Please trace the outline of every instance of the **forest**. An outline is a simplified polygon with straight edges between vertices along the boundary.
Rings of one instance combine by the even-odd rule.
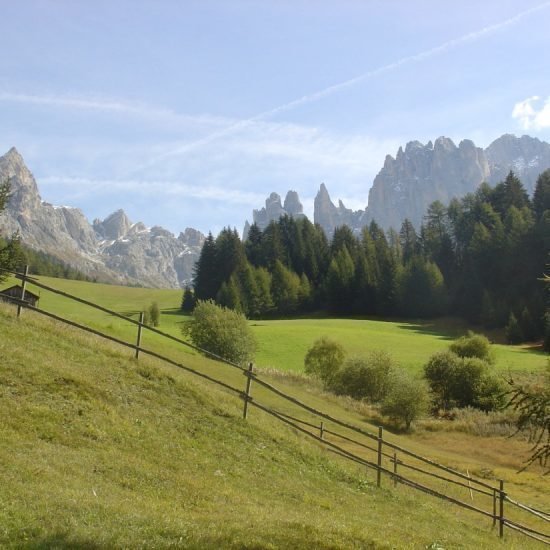
[[[240,311],[250,318],[285,317],[320,311],[338,315],[425,318],[447,315],[460,316],[469,322],[490,328],[505,327],[509,343],[535,340],[550,332],[550,318],[547,313],[545,287],[541,280],[544,276],[550,248],[550,169],[539,175],[533,197],[529,197],[520,180],[511,171],[504,181],[493,187],[483,183],[476,192],[459,199],[454,199],[446,206],[439,202],[432,203],[425,214],[423,224],[417,229],[406,219],[398,231],[391,229],[386,232],[373,221],[357,235],[345,226],[337,228],[329,241],[321,228],[305,218],[282,217],[262,231],[255,224],[251,228],[246,241],[242,242],[236,230],[226,228],[215,238],[209,233],[195,270],[194,292],[186,288],[181,309],[192,309],[194,300],[213,300],[222,305]]]

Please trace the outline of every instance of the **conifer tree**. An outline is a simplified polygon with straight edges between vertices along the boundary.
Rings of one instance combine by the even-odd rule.
[[[217,275],[217,264],[216,245],[212,233],[209,233],[204,243],[198,260],[195,266],[194,278],[193,282],[196,300],[206,300],[215,298],[221,283]]]
[[[185,313],[190,313],[193,311],[195,304],[195,300],[193,292],[190,286],[186,286],[183,294],[181,306],[181,310]]]

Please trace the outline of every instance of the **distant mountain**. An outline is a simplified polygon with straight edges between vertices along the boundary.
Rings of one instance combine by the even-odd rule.
[[[409,142],[404,149],[400,147],[395,157],[387,155],[383,167],[375,178],[369,193],[368,205],[365,210],[351,211],[340,200],[337,206],[332,202],[325,184],[321,184],[314,203],[314,222],[321,225],[329,238],[337,226],[347,225],[357,233],[373,220],[385,229],[392,227],[399,230],[404,219],[409,219],[418,229],[429,205],[437,199],[447,205],[453,197],[459,198],[477,189],[484,180],[492,185],[504,180],[510,169],[519,177],[528,192],[532,195],[539,174],[550,167],[550,144],[528,136],[516,137],[507,133],[494,141],[485,149],[479,148],[470,140],[462,140],[457,147],[450,138],[441,137],[424,145],[417,141]],[[277,209],[261,209],[269,213],[269,221],[276,219],[281,215]]]
[[[18,232],[27,246],[51,254],[85,274],[109,282],[116,282],[158,287],[181,287],[191,282],[194,266],[205,238],[199,231],[188,228],[176,238],[172,233],[160,227],[147,228],[140,222],[133,224],[122,210],[118,210],[103,220],[95,220],[92,226],[79,209],[65,206],[55,206],[41,200],[36,182],[20,154],[13,148],[0,159],[0,182],[9,179],[11,186],[11,194],[6,211],[0,217],[0,233],[6,235]]]
[[[550,144],[528,136],[517,137],[507,134],[494,141],[484,150],[475,146],[471,140],[464,140],[457,146],[449,138],[441,137],[434,142],[423,145],[416,141],[407,144],[404,151],[400,147],[395,158],[388,155],[370,190],[366,218],[375,221],[385,228],[393,227],[399,229],[403,220],[407,218],[418,228],[430,202],[438,200],[445,204],[455,197],[461,197],[476,190],[483,181],[493,185],[504,180],[510,169],[518,176],[529,193],[533,192],[538,175],[550,166]]]
[[[265,207],[258,210],[253,210],[253,223],[257,224],[262,231],[268,226],[271,221],[276,221],[281,217],[287,215],[296,218],[303,217],[303,207],[299,199],[298,194],[294,191],[288,191],[284,203],[283,207],[280,195],[274,192],[265,200]],[[246,220],[243,232],[243,240],[246,240],[250,226],[249,222]]]

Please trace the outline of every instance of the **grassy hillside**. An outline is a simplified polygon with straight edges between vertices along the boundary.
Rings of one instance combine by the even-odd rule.
[[[360,354],[373,349],[385,349],[391,352],[401,365],[418,373],[430,355],[446,347],[451,339],[464,333],[467,327],[459,323],[446,320],[411,322],[327,318],[272,321],[250,321],[251,325],[259,343],[257,365],[299,372],[303,371],[303,359],[307,350],[318,337],[325,334],[340,342],[350,354]],[[91,300],[120,313],[138,318],[138,312],[146,308],[155,300],[162,311],[161,329],[176,336],[181,336],[181,325],[187,318],[179,310],[183,291],[168,289],[145,289],[39,277],[44,283],[69,293]],[[123,338],[131,339],[135,338],[136,327],[128,323],[48,292],[40,290],[30,285],[29,289],[41,295],[40,307],[87,323],[100,329],[108,328],[110,332]],[[512,371],[534,371],[544,369],[547,356],[526,346],[494,345],[498,369],[505,373]],[[144,344],[172,349],[174,345],[159,340],[155,335],[147,334]],[[11,279],[2,288],[17,281]]]
[[[153,547],[212,548],[529,548],[531,543],[508,532],[503,542],[489,529],[489,522],[434,499],[406,489],[377,489],[364,471],[331,458],[326,453],[255,409],[248,422],[241,419],[241,403],[235,398],[181,372],[141,358],[138,363],[128,359],[129,352],[26,312],[20,321],[15,318],[13,308],[0,304],[0,513],[0,546],[8,548],[72,548]],[[186,356],[192,366],[214,368],[198,356]]]

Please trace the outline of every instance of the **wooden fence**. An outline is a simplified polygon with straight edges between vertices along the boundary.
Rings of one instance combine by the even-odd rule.
[[[381,487],[383,474],[387,477],[395,488],[400,484],[441,499],[489,519],[502,538],[505,527],[550,546],[550,534],[545,530],[550,519],[549,513],[512,499],[505,490],[504,481],[491,482],[446,466],[411,451],[385,438],[383,428],[379,428],[376,434],[332,416],[305,403],[262,379],[250,364],[245,368],[158,329],[144,324],[142,313],[137,321],[100,305],[51,287],[30,276],[26,267],[24,273],[10,272],[20,280],[22,289],[21,298],[3,297],[17,306],[17,316],[20,317],[24,308],[131,349],[136,359],[142,354],[150,356],[215,384],[236,395],[243,400],[243,418],[248,418],[250,406],[263,411],[300,433],[314,440],[336,455],[359,464],[376,477],[377,486]],[[136,325],[136,342],[129,342],[31,305],[25,298],[27,283]],[[199,352],[234,369],[239,369],[246,378],[243,390],[219,378],[203,372],[141,345],[143,328]],[[253,384],[263,388],[297,411],[292,414],[261,402],[252,395]]]

